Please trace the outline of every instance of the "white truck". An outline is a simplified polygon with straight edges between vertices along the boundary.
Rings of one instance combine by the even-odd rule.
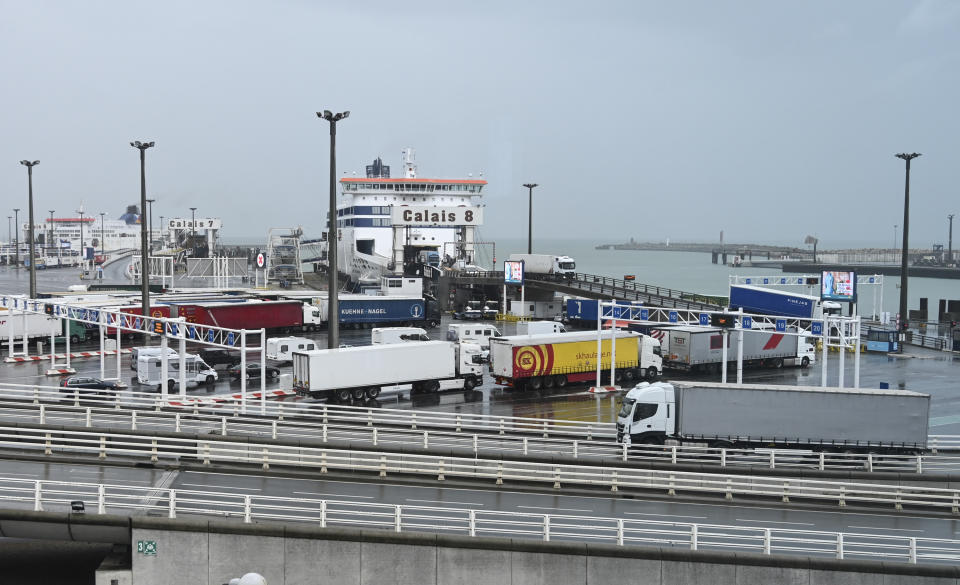
[[[383,327],[381,328],[373,328],[371,331],[371,344],[375,345],[401,343],[415,341],[430,341],[429,337],[424,329],[415,327]]]
[[[277,338],[268,338],[266,349],[266,358],[272,360],[282,362],[287,362],[291,361],[293,352],[298,351],[310,351],[316,349],[315,342],[311,339],[300,337],[279,337]]]
[[[507,261],[524,261],[524,274],[538,274],[551,275],[558,279],[567,279],[574,278],[576,274],[576,264],[574,259],[568,256],[564,256],[548,254],[511,254]]]
[[[193,354],[185,354],[184,359],[187,386],[203,384],[212,385],[218,380],[218,373],[197,355]],[[140,355],[137,360],[137,380],[140,385],[161,387],[163,378],[162,359],[160,355]],[[180,363],[179,354],[167,358],[167,389],[175,388],[180,383]]]
[[[771,385],[758,385],[676,382],[639,383],[624,396],[617,418],[617,437],[620,442],[662,444],[669,439],[679,443],[733,448],[780,447],[818,450],[839,449],[844,451],[919,452],[925,449],[928,438],[930,395],[910,391]]]
[[[384,390],[402,391],[409,389],[411,393],[432,393],[444,389],[472,389],[483,381],[480,348],[476,344],[462,343],[456,344],[444,341],[425,341],[417,343],[403,343],[317,350],[309,352],[295,352],[293,358],[293,387],[299,395],[309,395],[315,398],[332,397],[342,402],[376,397]]]
[[[550,333],[565,333],[566,329],[562,323],[555,321],[521,321],[517,323],[517,329],[516,334],[519,335],[545,334]]]
[[[8,343],[12,337],[14,344],[23,340],[25,330],[28,340],[36,338],[41,340],[45,339],[49,340],[51,336],[62,336],[62,326],[59,318],[40,313],[23,313],[16,309],[0,308],[0,343]]]
[[[720,372],[723,360],[723,331],[718,328],[710,328],[686,326],[657,329],[663,334],[661,341],[663,348],[664,368],[697,372]],[[743,330],[743,362],[745,367],[759,367],[764,366],[778,368],[790,363],[797,363],[803,366],[803,358],[808,357],[807,366],[812,360],[809,353],[801,354],[798,336],[794,332],[780,333],[773,331],[758,329]],[[727,337],[727,364],[735,364],[737,360],[739,329],[729,329]],[[803,350],[809,352],[809,343]]]

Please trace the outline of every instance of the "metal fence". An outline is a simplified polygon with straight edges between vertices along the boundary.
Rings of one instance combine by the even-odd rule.
[[[31,508],[35,511],[70,512],[76,502],[83,502],[85,511],[98,514],[149,515],[173,518],[197,516],[236,519],[246,523],[261,521],[304,522],[321,526],[385,530],[395,532],[439,533],[483,537],[519,538],[545,541],[603,543],[621,546],[651,546],[714,551],[796,555],[843,559],[859,559],[917,563],[960,563],[960,541],[900,536],[706,524],[580,515],[535,514],[415,505],[399,505],[297,497],[262,496],[209,491],[4,478],[0,478],[0,501],[11,507]]]

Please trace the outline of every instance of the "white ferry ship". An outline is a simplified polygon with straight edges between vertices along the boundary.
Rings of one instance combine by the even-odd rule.
[[[139,249],[140,243],[141,224],[137,206],[132,205],[117,219],[107,219],[105,215],[96,214],[65,217],[45,217],[34,228],[38,242],[43,243],[45,248],[79,251],[82,246],[93,249],[97,255],[102,249],[108,252],[124,249]],[[22,239],[26,241],[29,228],[29,223],[22,225]],[[155,240],[160,230],[155,228],[150,236]],[[50,246],[47,242],[55,244]]]
[[[477,228],[483,224],[483,191],[488,182],[482,179],[435,179],[418,177],[413,148],[403,149],[403,177],[391,178],[389,166],[385,166],[379,157],[366,168],[366,178],[350,177],[342,178],[337,210],[339,234],[337,245],[338,265],[357,285],[379,284],[382,275],[390,273],[413,273],[417,266],[428,265],[438,269],[461,269],[474,266],[477,260]]]

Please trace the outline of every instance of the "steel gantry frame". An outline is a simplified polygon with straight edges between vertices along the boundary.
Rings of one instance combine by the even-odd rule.
[[[161,395],[164,401],[168,398],[168,342],[175,339],[179,344],[180,397],[186,397],[186,341],[203,345],[240,351],[241,412],[246,413],[247,406],[246,393],[247,384],[246,359],[247,352],[260,351],[260,392],[261,412],[266,413],[265,392],[266,336],[265,329],[249,330],[238,330],[186,322],[181,318],[171,318],[136,315],[116,309],[79,307],[49,299],[29,299],[22,296],[6,295],[0,297],[0,306],[26,313],[42,314],[68,321],[76,321],[99,328],[101,377],[106,377],[105,366],[105,337],[107,329],[114,329],[116,333],[116,380],[120,382],[121,362],[121,332],[144,334],[161,338]],[[66,338],[66,367],[70,369],[70,334]],[[51,363],[55,358],[55,336],[51,334]],[[248,340],[249,335],[259,335],[259,344],[251,344]],[[24,328],[24,344],[30,333]],[[69,333],[69,322],[65,330]]]
[[[737,367],[737,384],[742,383],[743,365],[743,333],[747,331],[770,332],[801,337],[816,337],[822,339],[822,358],[821,386],[827,386],[827,363],[828,347],[839,348],[839,370],[838,387],[844,387],[844,354],[847,349],[853,349],[855,354],[854,371],[854,388],[859,388],[861,318],[857,316],[849,317],[826,315],[819,318],[804,318],[751,314],[741,311],[709,311],[676,309],[628,304],[616,301],[598,301],[597,338],[597,360],[596,387],[601,386],[603,321],[611,322],[610,335],[611,343],[610,377],[611,385],[616,381],[616,345],[613,341],[620,323],[634,323],[645,326],[668,325],[699,327],[706,329],[717,329],[710,325],[712,315],[718,314],[735,316],[735,326],[733,330],[738,332]],[[730,329],[720,328],[723,336],[722,351],[722,383],[727,383],[727,343]]]

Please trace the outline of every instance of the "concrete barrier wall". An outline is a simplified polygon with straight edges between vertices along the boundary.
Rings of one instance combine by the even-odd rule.
[[[588,585],[613,583],[635,585],[802,585],[893,584],[960,585],[960,569],[953,567],[910,566],[900,563],[858,562],[650,548],[621,547],[495,539],[480,539],[384,532],[199,522],[134,519],[132,529],[132,584],[157,585],[189,583],[219,585],[251,571],[264,575],[270,585],[330,584],[371,585]],[[156,543],[156,556],[137,553],[138,540]]]

